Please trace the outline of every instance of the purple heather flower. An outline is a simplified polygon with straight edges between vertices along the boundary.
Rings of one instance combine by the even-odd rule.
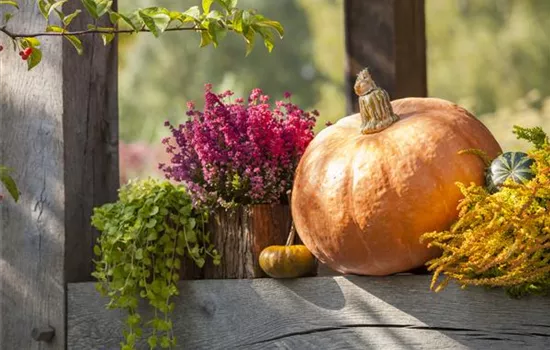
[[[164,171],[167,178],[182,182],[186,185],[195,202],[217,206],[224,206],[231,203],[238,204],[272,203],[284,198],[287,190],[291,188],[294,172],[301,156],[314,136],[313,130],[316,115],[303,111],[290,102],[276,101],[273,108],[269,103],[269,97],[259,89],[253,89],[249,95],[247,105],[242,97],[236,98],[233,104],[226,100],[234,94],[230,91],[226,91],[221,94],[213,94],[211,84],[205,84],[205,105],[202,111],[196,110],[194,103],[187,103],[189,120],[175,128],[167,122],[172,135],[169,139],[162,140],[167,152],[172,155],[171,164],[158,166]],[[285,98],[289,98],[291,93],[285,93]]]

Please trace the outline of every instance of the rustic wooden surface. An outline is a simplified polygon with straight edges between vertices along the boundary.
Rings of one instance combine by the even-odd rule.
[[[63,40],[63,101],[64,113],[63,122],[65,153],[64,181],[65,185],[65,235],[66,259],[65,270],[67,282],[91,281],[90,273],[94,270],[93,259],[93,247],[99,233],[89,225],[93,208],[108,202],[116,201],[119,184],[118,129],[118,85],[117,38],[106,47],[99,36],[86,36],[81,38],[86,55],[80,57],[69,41]],[[83,16],[84,12],[73,21],[72,27],[85,29],[88,23],[93,23],[93,19]],[[82,4],[78,1],[71,1],[64,5],[65,13],[71,13]],[[111,24],[106,17],[98,25],[104,22]],[[116,11],[116,0],[112,6]]]
[[[0,55],[0,164],[15,168],[14,176],[20,188],[22,198],[16,205],[9,197],[0,204],[0,350],[65,349],[66,302],[65,281],[88,280],[91,266],[91,234],[89,220],[92,205],[98,204],[116,193],[118,171],[116,130],[116,45],[104,50],[100,37],[96,39],[91,47],[86,39],[86,56],[77,56],[70,44],[56,38],[46,38],[42,40],[43,62],[28,73],[26,64],[12,48],[8,40],[3,41],[5,48]],[[21,8],[9,23],[9,29],[15,32],[37,32],[45,30],[45,22],[34,1],[19,1]],[[56,332],[50,342],[37,341],[32,338],[47,339],[40,331],[52,327]],[[13,8],[2,5],[0,9],[0,18],[4,16],[3,12]],[[69,2],[64,9],[68,12],[76,2]]]
[[[177,306],[173,318],[180,349],[385,349],[550,349],[550,297],[531,297],[517,300],[508,298],[502,291],[478,289],[461,290],[453,285],[437,294],[428,290],[430,276],[402,275],[376,278],[349,276],[304,278],[293,280],[254,279],[250,280],[208,280],[180,282],[181,294],[176,301]],[[68,349],[116,349],[120,340],[122,315],[116,311],[103,309],[107,299],[100,297],[91,283],[76,283],[68,286]]]
[[[7,196],[0,206],[0,349],[37,349],[41,348],[62,349],[65,343],[64,323],[65,297],[63,278],[64,230],[63,145],[62,118],[63,114],[62,93],[62,59],[57,53],[61,51],[61,41],[44,39],[43,45],[45,60],[42,65],[27,73],[26,65],[17,54],[11,51],[11,44],[2,39],[5,48],[0,57],[0,164],[14,168],[14,176],[22,193],[19,203],[15,204]],[[42,29],[43,18],[35,8],[33,1],[19,2],[22,7],[9,23],[13,31],[37,31]],[[54,326],[57,335],[50,347],[41,347],[31,336],[32,328],[49,325]],[[7,10],[10,6],[0,6],[0,17],[4,18],[2,10]]]
[[[213,266],[210,261],[205,265],[203,277],[208,279],[247,278],[256,278],[266,276],[259,266],[258,257],[262,250],[269,245],[281,245],[285,243],[290,230],[290,211],[288,205],[271,204],[264,204],[247,207],[240,207],[230,211],[220,210],[213,216],[210,224],[211,240],[222,255],[220,266]]]
[[[425,22],[424,13],[424,0],[344,0],[346,41],[346,88],[348,99],[348,113],[358,112],[357,98],[353,90],[353,86],[358,72],[363,68],[368,67],[374,79],[380,86],[388,91],[392,100],[404,97],[413,96],[423,97],[427,95]]]

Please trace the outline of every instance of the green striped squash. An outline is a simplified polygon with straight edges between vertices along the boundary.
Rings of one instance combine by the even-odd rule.
[[[486,172],[486,186],[491,193],[497,192],[501,186],[508,178],[517,183],[522,183],[532,179],[536,176],[531,168],[534,162],[525,152],[505,152],[493,160]]]

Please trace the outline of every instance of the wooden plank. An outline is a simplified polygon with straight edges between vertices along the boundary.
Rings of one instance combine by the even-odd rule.
[[[94,258],[93,247],[99,233],[90,226],[90,218],[94,207],[110,202],[116,201],[119,184],[118,139],[118,90],[117,39],[106,47],[99,36],[87,36],[81,38],[85,49],[85,56],[79,56],[70,41],[63,41],[63,105],[64,111],[63,124],[65,151],[64,155],[65,165],[64,172],[65,194],[65,252],[66,256],[65,271],[67,282],[90,281]],[[74,28],[84,28],[95,20],[83,14],[73,21]],[[71,13],[82,5],[79,1],[71,1],[64,5],[65,13]],[[98,25],[111,23],[105,17]],[[113,1],[113,9],[116,9],[117,1]]]
[[[15,169],[14,176],[22,193],[19,204],[7,199],[0,203],[0,349],[63,349],[65,344],[65,294],[63,281],[64,219],[62,101],[62,77],[61,40],[45,38],[43,42],[44,62],[32,71],[27,73],[26,64],[4,41],[6,47],[0,56],[0,164]],[[41,30],[44,22],[33,1],[24,1],[20,3],[21,8],[10,22],[10,28],[14,31],[32,32]],[[55,329],[56,335],[50,345],[42,347],[31,336],[32,329],[50,325]],[[3,10],[7,10],[6,6],[0,6],[0,18]]]
[[[438,294],[428,290],[430,276],[402,275],[376,278],[352,276],[301,278],[293,280],[258,279],[248,280],[208,280],[180,282],[181,294],[175,302],[177,306],[173,316],[175,331],[181,349],[227,349],[231,348],[262,349],[280,348],[293,349],[543,349],[550,346],[550,298],[536,297],[513,300],[498,290],[487,291],[479,288],[465,291],[453,286]],[[70,349],[116,349],[120,340],[122,314],[116,311],[103,309],[107,299],[100,297],[91,283],[77,283],[68,285],[68,344]]]
[[[88,280],[91,266],[91,234],[89,221],[91,206],[99,203],[116,194],[118,172],[116,150],[116,49],[102,49],[101,38],[96,38],[92,47],[86,40],[85,56],[77,56],[69,45],[58,38],[42,38],[43,62],[28,73],[25,64],[8,44],[0,56],[0,164],[15,168],[14,176],[22,193],[20,202],[16,204],[8,198],[0,206],[0,349],[66,349],[66,280]],[[21,8],[9,23],[9,29],[14,32],[37,32],[45,30],[45,22],[34,1],[19,1]],[[0,6],[0,18],[8,10],[10,6]],[[78,2],[65,4],[67,13]],[[52,338],[51,329],[55,332]]]
[[[346,72],[346,90],[348,101],[348,113],[358,112],[357,98],[353,90],[353,86],[358,72],[365,67],[369,68],[374,79],[381,87],[387,90],[393,100],[404,97],[413,96],[423,97],[427,95],[425,22],[424,13],[424,0],[345,0],[344,5],[345,20]]]

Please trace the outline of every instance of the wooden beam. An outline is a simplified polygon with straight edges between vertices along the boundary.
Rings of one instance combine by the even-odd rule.
[[[358,112],[357,98],[353,90],[353,86],[357,73],[362,69],[368,66],[375,81],[382,87],[387,90],[393,100],[404,97],[423,97],[427,95],[425,22],[424,15],[424,0],[345,0],[344,5],[345,18],[346,74],[346,90],[348,101],[348,113]]]
[[[118,184],[116,44],[104,48],[100,38],[85,38],[85,56],[77,56],[72,46],[60,38],[42,37],[43,62],[29,73],[18,54],[11,51],[7,41],[3,42],[5,49],[0,55],[0,164],[13,168],[15,179],[20,187],[21,198],[18,204],[7,198],[0,204],[0,349],[66,349],[66,282],[90,280],[93,234],[90,227],[90,217],[93,207],[115,198]],[[44,30],[46,23],[34,1],[19,1],[21,8],[9,23],[9,29],[14,32],[36,32]],[[78,2],[69,2],[63,7],[67,13],[72,12]],[[85,17],[73,23],[75,30],[80,25],[85,28]],[[0,6],[0,18],[8,10],[10,6]]]
[[[79,56],[69,40],[63,41],[63,102],[64,158],[65,210],[65,273],[67,282],[90,281],[94,258],[93,247],[100,232],[91,227],[90,218],[94,207],[117,200],[117,191],[119,187],[118,126],[118,90],[117,37],[106,47],[99,36],[88,36],[81,38],[85,49],[85,56]],[[73,23],[75,27],[85,29],[87,25],[95,20],[80,15]],[[82,5],[74,0],[64,6],[66,13],[70,13]],[[117,1],[113,1],[112,8],[116,10]],[[104,17],[105,24],[110,23],[108,19]]]
[[[175,299],[176,307],[173,315],[174,333],[178,338],[178,349],[269,349],[274,348],[297,349],[488,349],[546,349],[550,341],[550,298],[535,297],[517,300],[509,298],[502,291],[477,288],[462,290],[453,285],[439,294],[429,291],[430,276],[403,275],[377,278],[350,276],[305,278],[290,280],[258,279],[238,280],[205,280],[180,282],[180,296]],[[100,296],[91,282],[68,285],[68,345],[70,349],[117,349],[122,334],[123,314],[103,307],[109,300]],[[144,308],[142,315],[149,318],[151,313]]]

